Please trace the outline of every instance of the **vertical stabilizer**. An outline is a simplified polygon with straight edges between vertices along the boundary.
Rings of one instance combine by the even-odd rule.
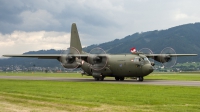
[[[70,48],[76,48],[81,54],[82,52],[82,48],[79,36],[77,28],[75,23],[73,23],[71,29],[71,37],[70,44]],[[75,53],[74,50],[70,50],[70,53]]]

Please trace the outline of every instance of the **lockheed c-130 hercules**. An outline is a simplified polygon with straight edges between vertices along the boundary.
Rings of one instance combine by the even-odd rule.
[[[78,68],[82,68],[83,72],[83,74],[85,74],[89,76],[93,76],[96,81],[100,80],[104,80],[105,77],[115,77],[115,80],[119,80],[123,81],[125,77],[132,77],[136,78],[137,81],[143,81],[143,77],[148,75],[153,72],[154,68],[154,62],[150,62],[149,59],[154,60],[155,60],[162,63],[166,66],[173,66],[176,62],[177,55],[178,56],[195,56],[198,54],[176,54],[174,50],[173,49],[168,47],[162,50],[161,54],[153,54],[151,50],[146,48],[142,49],[138,52],[137,52],[135,48],[132,48],[131,51],[133,53],[127,54],[106,54],[106,53],[103,49],[99,48],[95,48],[90,51],[90,53],[85,53],[87,52],[82,51],[82,48],[77,28],[75,23],[73,23],[71,29],[71,36],[70,45],[69,49],[64,51],[60,54],[32,54],[10,55],[2,55],[5,57],[27,57],[31,58],[48,59],[56,59],[62,63],[63,67],[73,69]]]

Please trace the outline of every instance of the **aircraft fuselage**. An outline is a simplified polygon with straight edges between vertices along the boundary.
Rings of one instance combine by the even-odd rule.
[[[149,58],[145,58],[147,57],[131,54],[123,54],[119,55],[107,55],[107,60],[106,67],[100,70],[97,70],[91,69],[91,65],[89,63],[85,62],[83,63],[82,68],[86,74],[87,73],[89,75],[96,77],[97,77],[101,75],[105,76],[118,77],[142,77],[148,75],[152,72],[153,72],[153,68],[151,64],[148,59]]]

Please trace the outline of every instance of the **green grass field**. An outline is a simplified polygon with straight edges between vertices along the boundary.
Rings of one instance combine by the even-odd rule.
[[[200,87],[171,86],[146,85],[128,84],[119,84],[88,82],[74,82],[52,81],[14,80],[0,79],[0,112],[11,112],[15,111],[32,112],[63,112],[67,111],[98,112],[102,112],[106,111],[114,112],[118,111],[119,112],[125,111],[129,112],[170,112],[200,112]],[[196,73],[175,73],[171,74],[167,73],[154,73],[144,78],[147,79],[152,79],[175,80],[200,80],[200,74]],[[55,77],[83,77],[77,73],[73,74],[61,73],[0,73],[0,76],[32,76]],[[83,76],[84,77],[90,78],[87,76]]]
[[[190,112],[200,112],[200,87],[192,87],[170,86],[164,86],[142,85],[118,84],[95,83],[83,82],[69,82],[47,81],[35,81],[13,80],[0,80],[0,98],[1,100],[0,105],[1,111],[15,110],[19,110],[42,111],[40,112],[47,111],[105,111],[136,111],[140,112],[142,111],[173,112]]]

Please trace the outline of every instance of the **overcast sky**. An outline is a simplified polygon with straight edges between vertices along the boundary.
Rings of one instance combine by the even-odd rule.
[[[158,30],[167,29],[179,25],[198,22],[200,21],[200,0],[0,0],[0,55],[5,54],[20,54],[29,51],[34,51],[44,49],[64,49],[69,47],[70,33],[71,24],[76,22],[79,32],[80,38],[82,42],[82,46],[87,46],[93,44],[98,44],[106,42],[113,40],[117,38],[119,39],[137,32],[142,32],[154,30]]]

